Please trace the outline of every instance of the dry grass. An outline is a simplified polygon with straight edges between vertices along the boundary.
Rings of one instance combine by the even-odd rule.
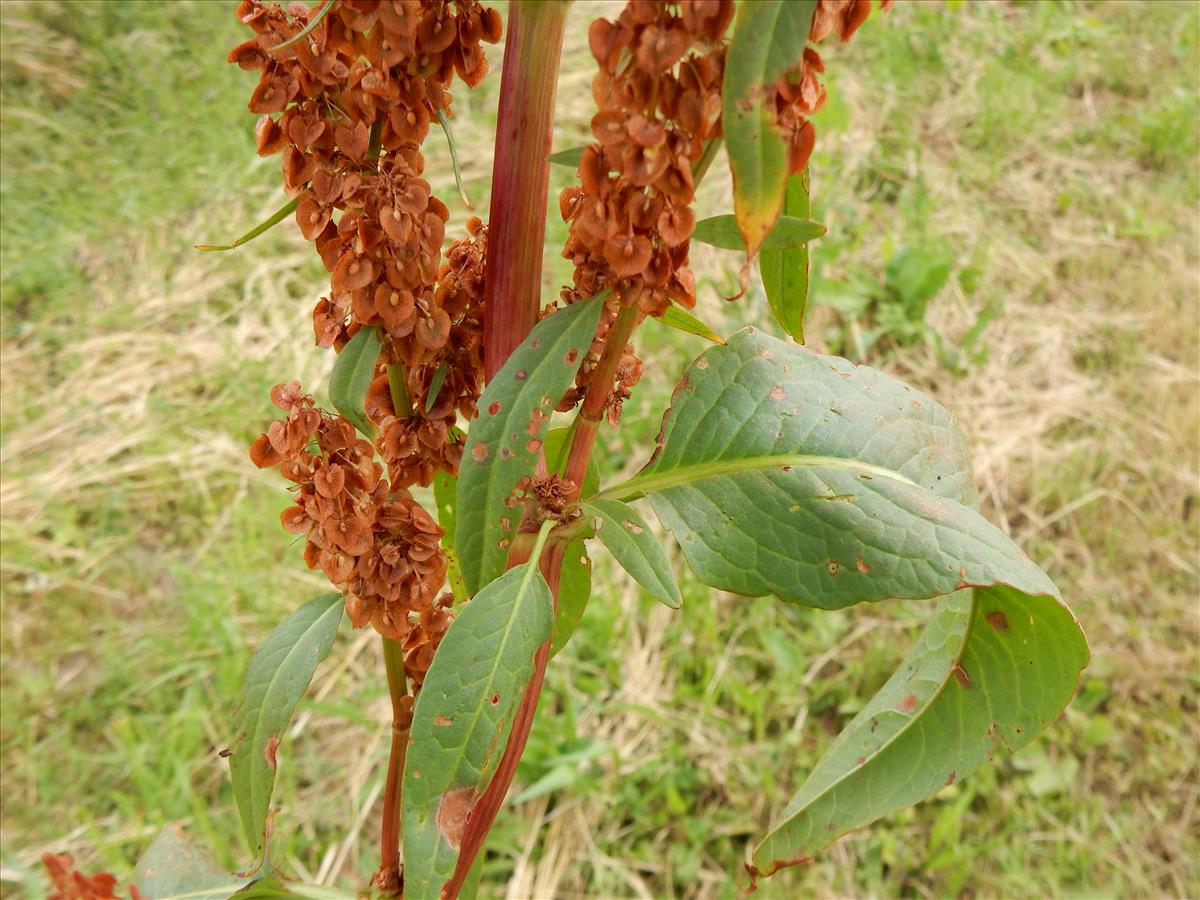
[[[844,197],[826,219],[867,223],[827,266],[878,268],[893,236],[878,186],[893,176],[926,184],[933,210],[922,226],[953,242],[960,259],[979,261],[980,285],[970,294],[953,281],[930,310],[931,322],[956,345],[990,297],[1003,298],[1003,313],[986,330],[988,353],[955,378],[924,345],[888,351],[877,362],[937,394],[970,432],[987,512],[1058,579],[1090,635],[1095,660],[1080,702],[1025,758],[981,778],[981,795],[955,793],[845,839],[809,870],[786,873],[766,894],[838,896],[911,893],[1197,895],[1196,696],[1200,515],[1196,510],[1200,417],[1200,292],[1194,154],[1176,181],[1132,155],[1080,137],[1144,101],[1119,96],[1096,75],[1062,118],[1042,118],[998,153],[981,151],[977,124],[998,20],[1037,36],[1041,11],[965,9],[939,52],[962,81],[912,114],[904,87],[880,81],[902,41],[862,35],[864,67],[854,67],[858,43],[831,55],[850,125],[824,138],[814,195]],[[284,497],[278,483],[248,466],[244,445],[266,417],[265,388],[278,379],[322,385],[332,360],[308,345],[308,309],[323,280],[302,240],[282,229],[236,255],[194,256],[185,246],[271,212],[275,196],[253,191],[231,218],[226,195],[190,219],[166,214],[167,238],[87,239],[80,252],[88,287],[46,307],[5,285],[0,517],[2,539],[4,739],[3,880],[24,891],[39,853],[54,848],[113,866],[137,853],[169,815],[233,852],[224,765],[225,717],[247,650],[297,597],[322,588],[270,524]],[[896,660],[921,611],[875,608],[814,623],[795,682],[772,672],[747,600],[690,590],[684,615],[647,605],[623,576],[601,563],[588,632],[552,675],[543,711],[565,711],[573,738],[610,747],[578,785],[510,808],[493,845],[506,897],[728,897],[741,845],[800,782],[833,721]],[[280,784],[292,829],[286,861],[296,875],[325,884],[353,882],[371,868],[387,710],[375,641],[358,633],[343,641],[293,725]],[[15,76],[78,91],[79,77],[60,65],[37,21],[7,12],[5,49],[18,48]],[[455,130],[473,199],[483,201],[490,170],[488,135],[496,78],[481,95],[460,100]],[[560,146],[581,136],[588,104],[583,22],[600,4],[575,5],[560,96]],[[1086,8],[1105,28],[1076,48],[1029,43],[1036,64],[1074,51],[1093,72],[1139,20],[1117,5]],[[645,351],[650,378],[638,406],[652,424],[690,346],[667,340]],[[697,786],[668,817],[638,805],[639,796],[682,767]],[[958,854],[936,871],[925,869],[946,811],[967,795]],[[1146,9],[1158,24],[1121,49],[1123,64],[1155,54],[1172,14]],[[179,732],[178,768],[137,756],[165,727]],[[929,28],[930,10],[897,9],[866,30]],[[711,288],[704,315],[728,331],[762,308],[725,309]],[[453,196],[447,155],[435,132],[428,166],[441,196]],[[1011,852],[972,849],[972,830],[1025,841]],[[610,457],[628,469],[641,461],[636,439],[609,439]],[[547,725],[531,776],[552,768],[558,726]],[[772,693],[762,714],[773,734],[758,733],[748,708],[755,691]],[[715,178],[702,201],[715,211],[729,194]],[[811,332],[818,349],[832,314],[818,309]],[[697,268],[727,264],[718,253],[696,252]],[[914,125],[896,156],[896,117]],[[690,653],[706,658],[703,679],[686,667]],[[551,249],[550,289],[563,274]],[[84,797],[96,770],[101,798]],[[1041,772],[1060,779],[1038,795]]]

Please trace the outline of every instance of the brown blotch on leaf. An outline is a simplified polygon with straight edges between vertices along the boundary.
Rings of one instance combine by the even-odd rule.
[[[500,696],[498,692],[491,695],[490,701],[493,706],[499,704]]]
[[[280,740],[278,736],[274,736],[269,738],[264,748],[264,757],[267,763],[273,770],[277,768],[277,760],[276,755]]]
[[[477,462],[484,462],[488,457],[488,450],[485,444],[477,444],[472,451],[472,457]]]
[[[478,796],[478,792],[474,788],[466,787],[448,791],[442,795],[438,808],[436,819],[438,829],[449,845],[457,851],[460,847],[463,834]]]
[[[901,711],[908,712],[915,710],[918,704],[917,696],[908,693],[900,702],[898,707]]]
[[[572,365],[576,363],[580,354],[576,348],[572,348],[565,354],[564,358],[565,364]]]
[[[488,407],[488,411],[489,415],[494,416],[498,414],[501,410],[501,404],[497,401],[491,403]]]
[[[956,770],[952,770],[948,775],[945,782],[945,786],[949,786],[955,783],[956,779]]]
[[[1007,618],[1003,612],[997,610],[989,612],[985,616],[986,622],[999,632],[1007,631],[1009,627]]]
[[[860,557],[855,558],[856,567],[860,573],[865,574],[869,573],[871,571],[871,567]]]
[[[781,402],[787,398],[784,390],[780,385],[775,384],[769,393],[769,397],[772,401]]]
[[[829,560],[826,566],[828,573],[832,576],[836,576],[841,568],[837,560]]]
[[[972,682],[969,676],[963,667],[957,662],[952,666],[952,671],[959,684],[964,688],[972,688]]]
[[[453,724],[453,719],[440,715],[436,715],[433,720],[433,724],[436,726],[445,727]]]

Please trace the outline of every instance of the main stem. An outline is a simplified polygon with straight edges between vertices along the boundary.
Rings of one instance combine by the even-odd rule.
[[[399,894],[402,884],[399,857],[401,818],[401,788],[409,738],[411,719],[411,707],[405,701],[409,695],[402,645],[394,640],[382,636],[382,645],[392,710],[392,737],[384,796],[383,820],[380,839],[380,867],[374,882],[382,893]]]
[[[549,174],[547,159],[551,146],[558,71],[568,4],[562,0],[520,0],[509,5],[509,19],[500,92],[489,219],[485,285],[485,372],[490,380],[536,323],[540,306],[541,276]]]

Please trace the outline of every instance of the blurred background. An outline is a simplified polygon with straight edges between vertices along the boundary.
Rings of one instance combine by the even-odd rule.
[[[1055,577],[1089,634],[1095,658],[1067,714],[1028,749],[838,843],[815,862],[764,883],[765,896],[1200,896],[1196,800],[1200,381],[1200,5],[1192,3],[904,3],[870,18],[850,44],[825,47],[829,91],[812,166],[814,214],[830,231],[815,247],[809,346],[876,365],[929,391],[957,415],[973,444],[985,511]],[[243,33],[230,2],[5,2],[0,5],[2,173],[2,720],[0,894],[35,897],[46,889],[37,859],[48,849],[127,878],[133,862],[165,823],[179,822],[230,867],[247,864],[222,750],[249,654],[298,602],[326,589],[277,520],[288,499],[284,481],[251,466],[245,448],[272,417],[269,386],[296,378],[322,395],[333,356],[313,346],[310,312],[328,277],[290,220],[234,253],[200,255],[190,247],[237,237],[283,204],[277,158],[257,159],[247,101],[256,79],[223,61]],[[897,665],[927,616],[929,603],[890,603],[826,613],[712,592],[686,576],[681,612],[655,605],[597,550],[595,592],[581,631],[552,667],[515,796],[493,834],[485,882],[492,897],[729,897],[746,882],[739,869],[746,843],[781,808],[826,746]],[[372,872],[388,734],[388,701],[375,636],[343,629],[280,750],[276,848],[289,875],[349,888]],[[641,337],[648,374],[626,410],[623,430],[602,432],[606,478],[644,462],[675,379],[703,342],[649,323]],[[470,194],[485,217],[501,50],[492,48],[493,73],[475,93],[455,88],[455,127]],[[558,100],[557,149],[584,142],[592,109],[586,21],[620,4],[579,1],[572,10]],[[721,332],[770,324],[761,291],[730,305],[737,255],[696,247],[700,315]],[[470,214],[457,202],[445,142],[436,127],[427,140],[428,176],[452,211],[451,236]],[[728,211],[728,174],[721,156],[697,203],[702,216]],[[545,297],[569,278],[552,201]],[[555,195],[574,174],[555,169]]]

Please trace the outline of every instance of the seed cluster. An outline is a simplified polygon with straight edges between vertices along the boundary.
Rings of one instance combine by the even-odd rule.
[[[473,0],[345,0],[306,7],[243,0],[236,14],[256,35],[233,49],[229,61],[261,74],[248,106],[261,116],[255,129],[259,155],[282,154],[283,186],[297,199],[296,222],[331,274],[329,293],[317,303],[312,317],[317,345],[341,350],[362,327],[378,326],[383,345],[364,411],[380,431],[374,444],[358,437],[349,421],[320,411],[296,383],[275,387],[271,399],[287,414],[254,443],[250,455],[258,466],[277,466],[296,487],[296,503],[283,513],[283,526],[306,537],[305,559],[345,592],[346,609],[356,627],[368,624],[405,645],[409,674],[418,684],[446,625],[449,597],[437,597],[447,570],[438,526],[406,489],[429,484],[439,471],[457,472],[462,446],[453,426],[458,414],[472,416],[482,385],[482,305],[486,226],[473,218],[466,235],[441,256],[449,212],[424,179],[421,146],[435,118],[451,114],[450,85],[455,76],[473,88],[489,69],[482,45],[501,38],[501,15]]]

